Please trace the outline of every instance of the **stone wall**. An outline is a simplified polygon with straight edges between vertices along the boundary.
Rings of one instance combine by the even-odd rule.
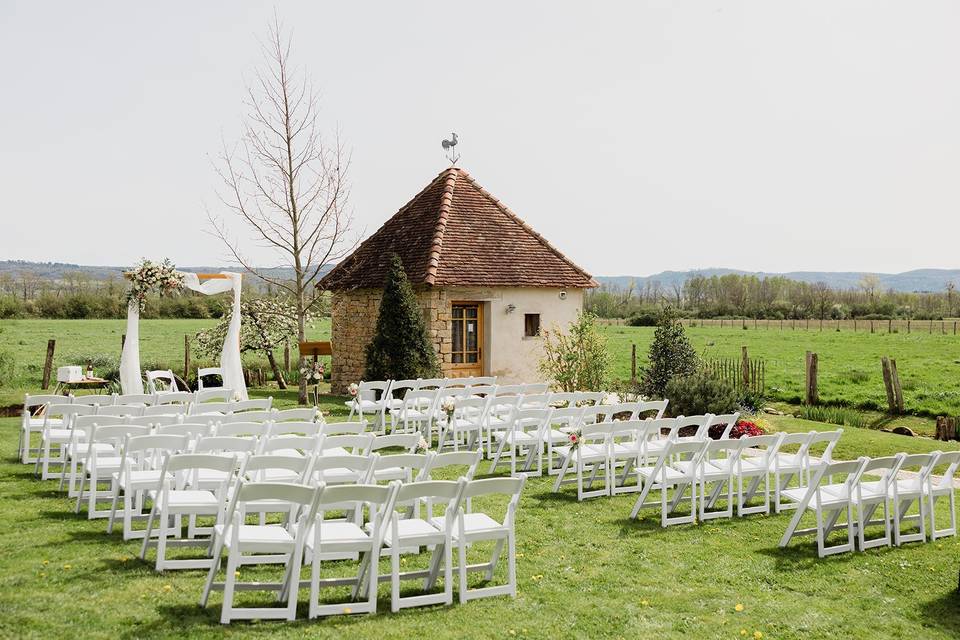
[[[382,291],[378,289],[358,289],[358,290],[334,292],[332,296],[331,319],[332,364],[331,375],[331,389],[333,393],[345,393],[347,385],[362,380],[365,364],[365,350],[375,333]],[[450,308],[448,295],[443,289],[425,289],[418,292],[427,331],[438,355],[444,375],[449,372],[451,361]]]

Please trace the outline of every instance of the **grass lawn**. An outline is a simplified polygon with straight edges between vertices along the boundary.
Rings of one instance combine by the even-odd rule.
[[[903,389],[906,411],[928,416],[945,415],[960,415],[960,336],[918,333],[864,333],[805,330],[754,329],[707,327],[688,327],[686,331],[695,349],[705,358],[739,358],[741,346],[746,345],[752,357],[765,359],[767,391],[773,399],[796,403],[802,400],[804,381],[804,354],[809,350],[819,354],[819,393],[821,401],[841,403],[856,407],[885,409],[887,404],[879,359],[885,355],[896,359]],[[655,329],[646,327],[605,326],[601,329],[607,337],[613,360],[614,377],[629,379],[631,344],[637,344],[638,366],[644,364]]]
[[[760,631],[763,638],[956,638],[960,632],[960,595],[956,592],[960,543],[955,539],[818,559],[812,542],[803,542],[782,550],[776,546],[790,516],[753,516],[661,530],[656,512],[648,512],[635,522],[626,519],[634,499],[628,495],[576,503],[575,490],[553,495],[548,479],[530,480],[518,514],[518,598],[488,598],[463,605],[409,609],[397,615],[389,614],[389,587],[381,585],[380,614],[322,619],[316,621],[233,623],[226,632],[218,623],[219,594],[207,609],[197,607],[204,571],[171,571],[161,576],[136,558],[140,545],[122,542],[119,533],[106,536],[104,520],[89,521],[72,513],[73,503],[57,493],[55,483],[35,481],[28,469],[14,462],[17,419],[0,419],[0,516],[6,524],[0,532],[0,636],[14,638],[75,636],[113,638],[205,637],[432,638],[554,638],[577,637],[642,638],[739,638]],[[926,451],[952,445],[848,427],[836,450],[837,457],[876,456],[901,451]],[[788,430],[833,429],[827,425],[786,418],[772,418],[775,427]],[[342,415],[340,399],[330,398],[323,409]],[[307,591],[300,596],[304,616]],[[291,402],[284,394],[278,404]]]

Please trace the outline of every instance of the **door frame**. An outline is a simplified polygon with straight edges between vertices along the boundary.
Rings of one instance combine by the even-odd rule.
[[[452,324],[455,320],[453,318],[453,308],[456,306],[475,306],[477,310],[476,327],[477,325],[477,353],[478,361],[475,363],[453,363],[451,358],[451,368],[453,372],[463,374],[454,377],[467,377],[471,375],[481,376],[485,375],[484,352],[485,344],[484,317],[484,302],[473,300],[454,300],[450,302],[451,320],[451,347],[453,347],[452,340],[453,333]],[[465,373],[469,371],[475,371],[478,373]]]

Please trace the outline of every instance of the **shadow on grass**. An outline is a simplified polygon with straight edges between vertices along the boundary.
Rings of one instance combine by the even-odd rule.
[[[960,637],[960,589],[953,589],[941,594],[934,599],[921,604],[920,609],[924,623],[941,629],[954,637]],[[956,566],[951,563],[952,569]]]

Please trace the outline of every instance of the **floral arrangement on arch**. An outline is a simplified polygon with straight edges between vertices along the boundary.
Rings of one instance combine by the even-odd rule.
[[[176,270],[173,264],[168,258],[159,263],[154,262],[143,258],[140,263],[134,269],[124,272],[124,276],[131,281],[131,287],[127,295],[127,302],[136,301],[141,312],[144,308],[147,295],[150,291],[157,290],[162,295],[179,291],[183,285],[183,275]]]

